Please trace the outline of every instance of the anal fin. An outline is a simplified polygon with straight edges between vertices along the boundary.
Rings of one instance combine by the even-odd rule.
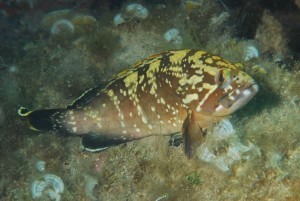
[[[203,142],[204,140],[204,133],[200,126],[198,124],[195,118],[195,114],[190,110],[188,110],[188,113],[186,119],[185,119],[182,127],[183,143],[184,147],[184,151],[186,155],[188,158],[192,158],[197,150]]]
[[[114,146],[131,141],[134,139],[129,139],[119,136],[113,136],[100,133],[91,133],[84,135],[82,139],[82,145],[84,149],[91,152],[95,152],[102,151],[110,147]]]

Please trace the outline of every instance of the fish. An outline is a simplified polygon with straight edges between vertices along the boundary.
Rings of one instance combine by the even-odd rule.
[[[258,85],[251,76],[244,72],[240,63],[233,64],[225,59],[202,50],[188,49],[182,50],[166,51],[149,57],[120,72],[107,81],[85,92],[70,105],[65,108],[55,109],[43,109],[30,111],[22,106],[18,111],[19,115],[26,118],[31,129],[42,132],[54,130],[59,133],[65,133],[82,137],[82,145],[84,149],[91,152],[104,150],[110,147],[131,141],[154,135],[163,135],[182,134],[184,152],[188,158],[192,158],[201,144],[205,141],[206,130],[220,120],[229,116],[252,99],[258,91]]]

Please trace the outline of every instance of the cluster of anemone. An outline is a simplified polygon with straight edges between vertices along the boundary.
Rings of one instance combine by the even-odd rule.
[[[51,12],[45,15],[42,20],[42,24],[44,28],[45,29],[50,31],[50,34],[55,36],[62,35],[77,33],[86,32],[87,28],[88,28],[96,24],[97,20],[93,16],[89,15],[81,14],[76,14],[67,9],[63,10],[60,10]]]
[[[244,155],[249,152],[256,147],[252,144],[248,146],[243,145],[239,140],[237,136],[234,128],[229,120],[225,119],[220,122],[213,128],[211,133],[209,133],[207,138],[205,142],[201,146],[198,153],[198,156],[201,160],[212,164],[222,171],[225,172],[231,172],[231,166],[236,162],[244,158]]]

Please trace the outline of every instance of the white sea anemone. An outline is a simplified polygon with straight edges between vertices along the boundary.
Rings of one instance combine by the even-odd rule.
[[[174,44],[175,45],[181,45],[182,43],[182,39],[180,35],[179,34],[179,30],[177,29],[173,28],[169,30],[164,34],[164,36],[165,40]]]
[[[133,3],[131,4],[129,4],[126,8],[126,13],[131,14],[129,15],[133,15],[133,17],[141,19],[145,19],[147,18],[149,14],[148,9],[141,5],[142,4]]]
[[[254,58],[258,58],[259,57],[259,53],[258,49],[254,46],[247,46],[245,50],[245,61],[248,61]]]
[[[60,201],[61,199],[61,193],[63,193],[64,189],[64,184],[60,177],[57,176],[52,174],[45,174],[40,178],[36,180],[32,183],[31,190],[33,199],[39,199],[43,197],[44,196],[46,196],[50,198],[50,200]]]
[[[51,27],[50,33],[53,35],[65,34],[72,33],[75,31],[75,28],[73,24],[70,20],[64,19],[60,19],[56,21],[55,21]]]
[[[121,13],[120,13],[115,16],[113,21],[115,26],[117,26],[125,22],[125,19],[123,18]]]

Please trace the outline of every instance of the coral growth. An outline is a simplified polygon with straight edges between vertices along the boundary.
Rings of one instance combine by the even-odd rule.
[[[204,144],[201,145],[198,155],[198,157],[202,160],[213,164],[223,172],[230,172],[230,167],[236,162],[243,159],[248,159],[244,155],[248,152],[252,150],[256,146],[252,145],[246,146],[240,143],[236,135],[232,125],[229,120],[222,120],[219,124],[215,126],[211,133],[209,133],[206,140]]]

